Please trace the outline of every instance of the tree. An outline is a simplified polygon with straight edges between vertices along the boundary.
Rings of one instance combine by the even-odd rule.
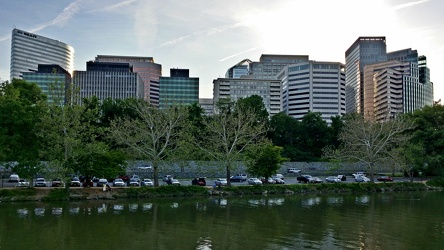
[[[194,140],[195,145],[208,154],[214,160],[223,164],[226,171],[227,180],[229,185],[231,184],[230,180],[230,176],[231,171],[237,163],[247,160],[246,159],[245,151],[255,144],[262,141],[267,131],[267,125],[262,122],[258,122],[255,111],[240,105],[216,105],[216,107],[222,107],[217,110],[216,114],[203,120],[206,130],[202,132],[205,134],[204,140]]]
[[[169,155],[174,151],[181,138],[181,128],[185,121],[187,114],[184,107],[180,106],[174,106],[163,109],[158,109],[152,106],[147,101],[139,100],[131,105],[138,117],[136,118],[127,117],[114,119],[111,123],[110,135],[118,144],[125,145],[129,154],[136,158],[149,160],[153,163],[154,185],[158,187],[158,176],[159,166],[165,159]]]
[[[269,121],[268,116],[269,118],[269,114],[264,104],[262,97],[261,97],[257,95],[253,95],[245,98],[241,98],[237,100],[237,106],[241,107],[245,109],[250,109],[256,116],[256,120],[257,118],[258,122],[267,124]]]
[[[35,83],[29,83],[24,80],[18,79],[13,79],[12,83],[7,82],[0,85],[0,162],[16,162],[19,164],[14,164],[13,171],[20,173],[22,177],[30,178],[38,172],[40,162],[39,155],[39,149],[41,146],[41,141],[37,134],[38,124],[42,118],[42,115],[45,109],[46,97]]]
[[[263,144],[259,144],[251,149],[248,153],[250,160],[247,165],[249,173],[255,176],[263,176],[266,180],[274,174],[276,174],[280,167],[283,162],[288,161],[288,159],[281,156],[283,148],[278,146],[274,146],[272,143],[267,141],[267,142]]]
[[[341,146],[336,150],[330,148],[325,150],[325,156],[331,158],[348,161],[359,162],[364,164],[370,174],[372,183],[374,180],[374,170],[376,163],[384,163],[390,161],[393,157],[394,151],[403,146],[408,141],[409,137],[405,132],[413,128],[413,124],[407,120],[403,116],[399,116],[395,119],[377,123],[364,119],[362,115],[355,114],[347,118],[343,129],[340,135]]]
[[[420,146],[424,149],[424,154],[415,155],[420,158],[415,161],[422,161],[422,168],[430,175],[444,175],[444,106],[438,103],[437,103],[432,106],[427,106],[420,110],[415,111],[413,114],[409,115],[410,120],[417,126],[409,132],[412,136],[411,143]]]

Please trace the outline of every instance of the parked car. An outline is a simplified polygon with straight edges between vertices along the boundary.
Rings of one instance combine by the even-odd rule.
[[[274,180],[276,184],[285,184],[285,181],[283,179],[279,178],[273,178],[273,180]]]
[[[270,177],[266,179],[265,178],[261,178],[261,182],[264,184],[276,184],[276,181],[272,178]]]
[[[310,175],[300,175],[302,176],[298,176],[297,179],[297,180],[300,184],[301,182],[308,183],[311,181],[309,180],[313,177]]]
[[[182,184],[176,179],[172,178],[168,180],[167,183],[169,185],[181,186],[180,185]]]
[[[56,178],[52,180],[51,186],[54,187],[59,187],[63,186],[63,183],[61,179],[60,178]]]
[[[358,182],[370,182],[370,179],[364,176],[359,176],[355,178],[355,181]]]
[[[108,180],[103,178],[99,179],[97,183],[97,187],[101,187],[102,188],[103,186],[108,184]]]
[[[173,176],[171,175],[166,175],[163,177],[163,181],[166,182],[170,181],[169,180],[173,178]]]
[[[45,179],[43,178],[37,178],[34,184],[35,187],[46,187],[47,185],[47,183]]]
[[[329,176],[326,178],[326,182],[335,183],[340,183],[341,181],[341,179],[337,176]]]
[[[337,177],[342,181],[346,181],[346,176],[344,175],[338,175]]]
[[[381,176],[377,178],[378,181],[387,182],[393,182],[393,178],[388,176]]]
[[[226,186],[228,183],[226,178],[218,178],[217,180],[216,178],[215,184],[218,186]]]
[[[357,172],[353,174],[351,175],[353,175],[355,179],[359,176],[366,176],[365,172]]]
[[[14,173],[10,175],[8,182],[17,182],[17,184],[20,180],[19,175],[18,175]]]
[[[138,166],[137,169],[142,170],[147,170],[152,169],[152,166],[150,165],[140,165],[142,166]]]
[[[114,187],[124,187],[125,185],[125,181],[124,183],[123,179],[119,178],[115,178],[117,179],[114,179],[113,184]]]
[[[17,187],[29,187],[30,185],[29,181],[26,179],[20,179],[17,185]]]
[[[236,176],[231,176],[230,179],[231,182],[240,182],[244,181],[243,177],[242,176],[234,175]]]
[[[247,179],[247,175],[245,173],[242,173],[235,175],[238,176],[242,179],[242,181],[246,181]]]
[[[292,168],[288,168],[287,171],[289,173],[301,173],[301,170],[300,169]]]
[[[128,183],[128,186],[139,186],[139,180],[135,178],[131,178]]]
[[[249,178],[248,181],[249,184],[254,185],[262,185],[262,181],[257,178]]]
[[[130,180],[133,179],[134,179],[138,182],[140,182],[140,179],[138,175],[132,175],[130,179]]]
[[[192,185],[206,186],[206,178],[204,177],[197,177],[192,180]]]
[[[80,187],[81,185],[80,179],[78,177],[74,177],[71,179],[70,186],[73,187]]]
[[[272,176],[273,179],[278,178],[279,178],[283,180],[284,180],[284,175],[280,174],[277,174]]]
[[[151,179],[143,179],[141,182],[141,186],[147,186],[151,187],[154,186],[154,185]]]
[[[131,177],[127,175],[121,175],[117,177],[121,179],[125,182],[128,182],[129,181]]]
[[[322,179],[321,179],[318,177],[313,177],[308,181],[311,183],[323,183]]]

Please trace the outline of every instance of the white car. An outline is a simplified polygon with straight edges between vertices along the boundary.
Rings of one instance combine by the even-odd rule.
[[[262,185],[262,181],[257,178],[249,178],[248,181],[249,184],[254,185]]]
[[[123,179],[119,178],[115,178],[117,179],[114,179],[113,184],[114,187],[124,187],[125,185],[125,181],[124,183]]]
[[[34,185],[36,187],[46,187],[47,185],[46,180],[43,178],[37,178]]]
[[[275,174],[277,175],[273,175],[272,178],[274,179],[278,178],[284,180],[284,176],[281,174]]]
[[[141,182],[141,186],[150,186],[150,187],[154,186],[154,185],[151,179],[143,179]]]
[[[355,179],[359,176],[366,176],[365,172],[357,172],[353,174],[351,175],[353,175]]]
[[[279,178],[273,178],[273,180],[274,180],[276,184],[285,184],[285,181],[283,179]]]
[[[370,182],[370,179],[364,176],[359,176],[355,178],[355,181],[358,182]]]
[[[219,186],[226,186],[227,184],[228,183],[226,178],[218,178],[215,182],[216,185]]]
[[[30,185],[29,181],[26,179],[20,179],[17,185],[17,187],[29,187]]]
[[[340,177],[339,179],[338,176],[330,176],[326,178],[326,182],[336,183],[340,183],[341,181]]]
[[[16,174],[11,174],[9,178],[9,182],[17,182],[17,184],[20,180],[19,176]]]

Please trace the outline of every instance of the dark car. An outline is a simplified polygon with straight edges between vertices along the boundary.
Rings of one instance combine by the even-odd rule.
[[[242,176],[236,175],[231,177],[230,176],[230,181],[233,182],[240,182],[244,181],[244,178]]]
[[[52,182],[51,186],[54,187],[59,187],[63,186],[63,183],[61,179],[60,178],[56,178],[52,180]]]
[[[377,178],[378,181],[387,182],[393,182],[393,178],[388,176],[381,176]]]
[[[205,186],[206,186],[206,178],[204,177],[197,177],[192,180],[192,185]]]
[[[298,182],[309,183],[312,177],[311,175],[300,175],[302,176],[298,176],[297,179]]]

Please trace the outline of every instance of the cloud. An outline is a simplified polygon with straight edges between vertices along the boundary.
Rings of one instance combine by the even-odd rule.
[[[421,4],[431,1],[429,0],[418,0],[420,1],[411,2],[397,5],[392,7],[393,10],[398,10],[410,7]]]
[[[224,32],[225,31],[243,26],[245,26],[246,22],[240,22],[230,25],[224,25],[216,27],[201,31],[194,32],[188,35],[182,36],[163,43],[158,46],[158,47],[162,47],[169,46],[176,44],[182,41],[190,38],[196,36],[205,35],[203,36],[208,36]]]
[[[255,48],[251,48],[247,50],[242,51],[237,53],[224,58],[219,60],[221,62],[222,62],[229,59],[237,56],[244,53],[255,50],[261,47],[253,47]]]
[[[126,6],[128,6],[133,3],[139,0],[127,0],[105,7],[88,11],[87,13],[103,11],[110,11]]]

